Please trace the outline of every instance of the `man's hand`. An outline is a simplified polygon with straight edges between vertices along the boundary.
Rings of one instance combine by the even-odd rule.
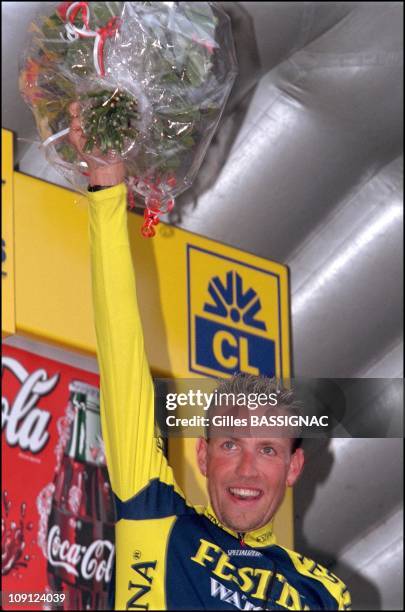
[[[83,131],[80,119],[80,106],[78,102],[72,102],[69,107],[69,112],[72,117],[70,127],[69,140],[87,164],[89,169],[89,185],[112,186],[121,183],[125,177],[125,164],[115,151],[110,152],[104,157],[98,149],[93,149],[92,154],[84,153],[84,147],[86,143],[86,138]]]

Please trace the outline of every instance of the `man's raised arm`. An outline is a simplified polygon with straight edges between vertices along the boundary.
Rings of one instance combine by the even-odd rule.
[[[123,501],[133,496],[148,480],[148,462],[156,451],[154,437],[154,401],[153,386],[145,353],[141,323],[137,303],[135,282],[128,237],[126,203],[126,186],[122,183],[116,186],[89,194],[90,246],[94,313],[97,341],[97,349],[101,383],[101,408],[102,430],[106,451],[108,468],[113,489],[116,494]]]
[[[70,109],[72,117],[70,139],[90,167],[89,208],[91,269],[94,314],[97,342],[97,351],[100,374],[102,432],[106,451],[107,464],[113,491],[123,501],[130,499],[152,479],[158,478],[169,484],[173,482],[172,474],[154,436],[154,390],[145,352],[141,322],[138,308],[134,272],[130,250],[127,224],[126,187],[124,183],[125,168],[122,161],[116,158],[98,161],[82,154],[85,140],[80,124],[79,107],[75,102]]]

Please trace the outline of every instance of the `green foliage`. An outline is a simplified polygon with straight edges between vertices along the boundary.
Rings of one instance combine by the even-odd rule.
[[[93,39],[79,39],[71,43],[68,47],[64,63],[66,68],[74,74],[81,77],[89,76],[94,74],[93,49],[94,44]]]
[[[218,115],[219,109],[215,102],[207,100],[203,107],[194,102],[196,90],[204,85],[212,76],[215,30],[218,21],[207,3],[183,3],[183,24],[188,22],[183,31],[170,27],[170,3],[140,2],[138,6],[140,19],[144,10],[150,18],[143,23],[144,48],[137,60],[138,73],[147,75],[149,89],[162,102],[152,107],[153,116],[146,133],[140,134],[138,100],[124,91],[107,89],[104,84],[95,89],[93,77],[97,77],[93,58],[94,38],[81,38],[68,42],[64,23],[56,12],[42,21],[40,30],[35,26],[36,61],[40,65],[39,82],[41,97],[36,100],[34,105],[39,117],[47,120],[52,134],[65,128],[70,120],[67,109],[70,103],[79,98],[83,108],[84,131],[87,138],[85,149],[87,153],[98,151],[104,154],[113,149],[124,155],[130,141],[137,141],[139,145],[135,164],[138,172],[152,170],[160,173],[171,172],[179,168],[189,157],[189,152],[202,137],[204,122]],[[124,2],[90,2],[90,28],[95,29],[105,26],[113,16],[121,16]],[[75,162],[76,157],[70,146],[58,144],[58,152],[66,162]],[[83,28],[82,14],[79,10],[74,22],[77,27]],[[78,97],[78,90],[86,92]]]
[[[139,118],[137,103],[134,99],[116,88],[114,91],[105,90],[97,91],[82,95],[80,99],[84,102],[90,103],[85,115],[84,132],[88,139],[84,148],[84,152],[91,152],[95,149],[99,149],[104,154],[109,150],[115,150],[123,155],[126,140],[136,140],[138,136],[138,131],[135,126]]]

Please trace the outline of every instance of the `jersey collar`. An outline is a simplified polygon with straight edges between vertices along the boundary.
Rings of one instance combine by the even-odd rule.
[[[276,544],[276,539],[273,530],[273,521],[270,522],[258,529],[243,534],[243,538],[244,544],[253,548],[267,547]],[[204,508],[204,515],[213,523],[239,540],[240,540],[240,534],[230,529],[221,523],[217,517],[210,503],[209,505]]]

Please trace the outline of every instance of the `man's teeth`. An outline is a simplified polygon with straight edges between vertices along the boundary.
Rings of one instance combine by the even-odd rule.
[[[231,494],[235,495],[239,497],[248,498],[255,498],[259,497],[261,493],[259,490],[243,488],[230,488],[229,490]]]

